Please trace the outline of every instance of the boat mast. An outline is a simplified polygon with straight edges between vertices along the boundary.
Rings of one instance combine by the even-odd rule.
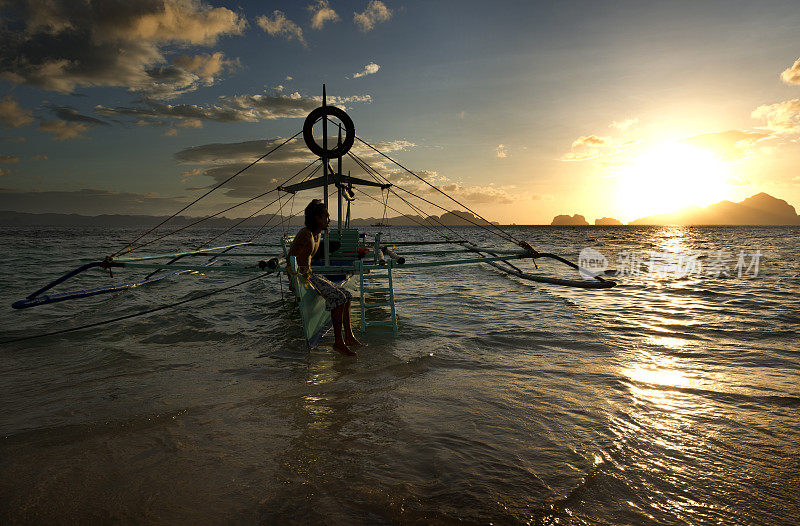
[[[342,179],[342,156],[340,155],[337,162],[337,178],[340,182],[337,186],[338,194],[338,223],[337,223],[339,232],[341,233],[342,227],[342,204],[343,190],[341,182]],[[339,128],[337,147],[341,148],[342,144],[341,125],[340,123]]]
[[[327,146],[327,115],[323,113],[323,153],[322,158],[323,166],[324,188],[324,204],[327,210],[328,208],[329,201],[328,188],[329,179],[328,169]],[[324,238],[324,262],[326,266],[330,266],[330,248],[329,231],[326,231]],[[322,107],[326,107],[326,91],[325,84],[323,84]]]

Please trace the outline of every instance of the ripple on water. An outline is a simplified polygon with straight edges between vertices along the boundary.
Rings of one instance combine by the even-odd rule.
[[[607,255],[613,267],[620,251],[668,250],[677,253],[763,247],[765,258],[759,278],[675,278],[647,269],[638,276],[617,276],[620,286],[608,291],[574,290],[534,284],[479,267],[395,272],[400,337],[370,331],[356,361],[332,353],[329,340],[312,353],[306,350],[292,302],[281,300],[281,283],[267,280],[178,309],[75,334],[9,346],[0,355],[0,381],[4,394],[0,475],[3,522],[237,522],[621,524],[771,524],[797,516],[800,467],[794,459],[800,438],[800,358],[796,347],[800,281],[794,265],[798,228],[516,227],[516,234],[542,249],[576,258],[581,248],[591,245]],[[117,246],[136,231],[41,229],[1,229],[0,298],[7,305],[61,272],[61,266],[34,264],[58,255],[65,267]],[[124,293],[20,312],[8,310],[1,327],[5,338],[85,323],[174,301],[229,283],[231,277],[210,273],[204,276],[184,276]],[[576,277],[549,260],[539,270],[549,275]],[[394,230],[392,236],[425,238],[426,230]],[[219,232],[205,231],[180,238],[186,245]],[[495,243],[485,231],[464,229],[465,235]],[[96,273],[77,283],[84,287],[107,277]]]

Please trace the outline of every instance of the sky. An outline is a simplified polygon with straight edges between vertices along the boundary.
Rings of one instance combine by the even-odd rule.
[[[557,214],[582,214],[588,219],[614,217],[623,220],[731,199],[735,202],[762,191],[800,207],[800,43],[797,38],[800,16],[796,2],[511,2],[362,0],[350,1],[239,2],[190,0],[95,1],[71,0],[0,0],[0,210],[92,214],[171,214],[301,129],[306,115],[319,105],[323,82],[330,102],[348,111],[359,135],[487,218],[505,223],[546,224]],[[276,187],[314,158],[301,141],[294,141],[186,211],[191,216],[212,213]],[[358,144],[353,150],[395,183],[451,209],[459,207]],[[381,216],[383,209],[363,195],[353,204],[356,217]],[[270,202],[261,198],[224,214],[241,218]],[[388,205],[406,213],[410,209],[392,195]],[[354,164],[344,163],[353,175],[365,177]],[[299,203],[316,196],[311,192],[298,195]],[[427,213],[443,212],[418,202]]]

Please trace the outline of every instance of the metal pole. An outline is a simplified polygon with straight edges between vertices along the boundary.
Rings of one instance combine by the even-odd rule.
[[[341,154],[338,158],[337,167],[337,171],[339,183],[337,187],[338,193],[338,229],[340,233],[340,240],[341,242],[342,219],[342,157]],[[338,142],[338,146],[341,147],[342,143],[341,127],[341,123],[339,126]]]
[[[329,205],[328,184],[329,182],[327,150],[327,116],[323,114],[323,149],[324,151],[322,159],[323,163],[324,190],[324,204],[327,210]],[[330,247],[329,232],[325,232],[324,239],[324,260],[325,266],[330,266]],[[326,89],[324,83],[323,86],[322,106],[326,107]]]
[[[350,215],[351,209],[351,202],[349,199],[347,202],[346,222],[346,226],[348,229],[350,225],[351,213]],[[350,176],[350,171],[348,171],[348,180]]]

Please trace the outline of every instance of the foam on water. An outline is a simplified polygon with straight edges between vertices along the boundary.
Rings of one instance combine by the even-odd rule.
[[[607,291],[579,290],[531,283],[479,266],[395,272],[400,337],[370,333],[357,361],[338,357],[327,344],[308,354],[292,303],[281,300],[281,287],[275,276],[177,309],[88,331],[6,346],[0,353],[0,438],[0,515],[4,522],[395,523],[690,523],[694,524],[799,522],[800,356],[797,346],[800,274],[796,260],[798,227],[595,227],[581,228],[513,227],[541,251],[552,251],[576,261],[581,248],[592,247],[609,257],[612,269],[620,252],[649,250],[681,254],[704,251],[706,263],[717,250],[762,252],[759,277],[664,276],[652,271],[619,278],[620,286]],[[86,258],[95,259],[117,248],[135,232],[31,228],[0,230],[4,260],[0,266],[1,339],[90,322],[185,298],[240,278],[222,273],[181,277],[126,292],[15,312],[8,305]],[[576,279],[577,273],[544,259],[541,271]],[[394,238],[429,238],[424,229],[391,228]],[[496,243],[486,231],[464,227],[465,238]],[[76,287],[110,280],[99,272],[76,280]],[[190,247],[195,234],[179,240]],[[124,270],[113,279],[132,277]]]

